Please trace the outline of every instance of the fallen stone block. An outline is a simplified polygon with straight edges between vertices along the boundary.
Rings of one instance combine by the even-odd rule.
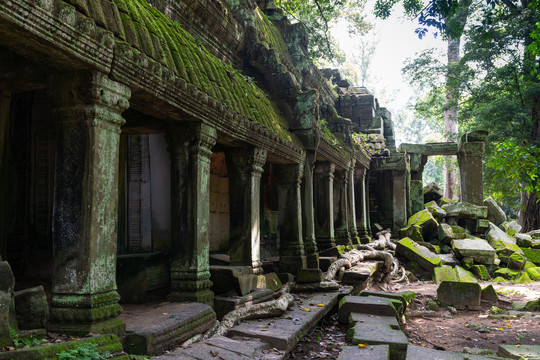
[[[282,284],[290,283],[294,282],[294,278],[295,278],[293,274],[289,273],[279,273],[278,276]]]
[[[513,281],[517,284],[530,284],[533,282],[528,275],[527,272],[521,272],[521,274]]]
[[[442,265],[442,266],[435,268],[433,274],[433,279],[435,283],[439,284],[443,281],[459,281],[457,274],[452,266],[446,265]]]
[[[530,279],[534,281],[540,281],[540,267],[530,267],[532,268],[528,268],[526,271]]]
[[[343,346],[337,360],[355,360],[359,359],[368,360],[389,360],[390,356],[390,350],[388,345],[375,345],[371,346],[362,348],[357,346]]]
[[[500,228],[505,231],[508,235],[512,236],[517,233],[518,233],[522,230],[522,226],[518,224],[518,222],[514,220],[510,221],[506,221],[499,225]]]
[[[437,233],[439,241],[443,244],[449,244],[454,238],[455,237],[454,232],[451,226],[445,223],[441,223],[437,229]]]
[[[524,248],[523,247],[522,252],[527,259],[538,266],[540,266],[540,250],[536,249],[530,249]]]
[[[429,239],[432,234],[436,231],[439,224],[430,211],[425,209],[418,212],[413,215],[408,219],[407,228],[415,225],[421,227],[422,231],[422,235],[424,239]]]
[[[428,203],[432,201],[436,201],[442,198],[443,198],[444,194],[443,190],[439,187],[437,183],[433,182],[428,184],[423,188],[424,198],[424,203]]]
[[[415,292],[411,291],[405,291],[396,293],[382,292],[363,290],[358,296],[373,296],[387,298],[401,301],[405,308],[413,301],[416,296]]]
[[[39,286],[15,292],[15,306],[17,321],[19,328],[29,330],[31,329],[46,328],[48,324],[49,308],[43,286]]]
[[[505,279],[509,280],[513,280],[520,276],[521,272],[517,270],[513,270],[508,268],[498,268],[494,273],[495,276],[499,276],[504,278]]]
[[[416,225],[412,225],[405,228],[399,230],[399,238],[403,238],[407,237],[417,242],[425,241],[422,235],[422,229],[420,226]]]
[[[441,263],[444,265],[448,265],[453,266],[457,265],[460,263],[458,259],[452,254],[448,253],[449,254],[437,254],[437,256],[441,259]]]
[[[297,278],[297,282],[300,283],[319,283],[323,281],[324,281],[324,276],[321,270],[317,268],[318,269],[301,269],[298,271]]]
[[[344,296],[339,303],[338,317],[338,321],[342,323],[348,323],[349,316],[351,312],[364,313],[375,315],[392,316],[396,317],[397,313],[390,299],[370,296],[369,297],[355,296]]]
[[[251,266],[221,266],[213,265],[209,267],[211,276],[210,279],[213,283],[212,290],[215,294],[222,294],[231,291],[241,291],[238,295],[245,295],[257,287],[257,278],[251,279],[242,276],[247,275],[253,275]],[[246,293],[246,285],[253,285],[253,288]],[[239,284],[240,281],[248,282],[243,284]]]
[[[438,219],[442,219],[447,216],[446,215],[446,211],[441,208],[435,201],[430,201],[432,202],[429,202],[424,205],[427,210],[431,212],[434,217]]]
[[[506,215],[504,211],[502,209],[491,196],[484,200],[483,205],[487,207],[488,214],[487,216],[490,222],[494,223],[495,225],[499,225],[506,221]]]
[[[222,317],[231,311],[247,306],[264,302],[271,300],[273,295],[274,291],[270,289],[258,289],[245,296],[226,296],[216,295],[214,298],[214,307],[218,321],[224,318]]]
[[[483,281],[487,281],[491,279],[491,276],[490,276],[486,266],[484,265],[474,265],[471,267],[471,271],[476,278],[481,280]]]
[[[481,239],[463,239],[459,240],[452,240],[452,247],[457,253],[463,257],[469,257],[473,258],[475,263],[484,264],[493,264],[495,259],[496,253],[495,249],[491,246],[490,246],[488,242]]]
[[[395,316],[390,316],[376,315],[351,312],[347,323],[352,326],[356,323],[364,323],[377,324],[381,324],[389,326],[394,329],[398,330],[401,328],[399,323]]]
[[[516,244],[521,248],[530,248],[532,245],[532,237],[529,235],[520,233],[516,233],[512,236],[516,239]]]
[[[347,331],[347,340],[354,345],[362,344],[375,345],[388,345],[390,350],[390,360],[396,360],[405,359],[408,345],[408,340],[406,336],[402,331],[393,329],[388,326],[380,324],[381,325],[357,323]]]
[[[458,309],[463,309],[467,308],[471,310],[481,310],[481,288],[478,283],[468,282],[442,281],[437,290],[438,300],[442,303],[454,306]]]
[[[515,252],[522,253],[524,252],[516,245],[516,241],[513,237],[509,236],[495,225],[492,223],[490,223],[490,228],[486,234],[486,238],[491,246],[496,250],[497,254],[502,254],[508,256]]]
[[[439,257],[434,253],[425,247],[419,245],[415,242],[408,238],[404,238],[396,243],[396,253],[403,256],[408,259],[416,262],[422,267],[427,270],[432,271],[436,267],[441,265],[441,261]]]
[[[369,279],[375,273],[382,268],[383,263],[380,261],[365,261],[356,265],[345,271],[341,280],[342,283],[349,285],[355,285],[363,282]]]
[[[507,259],[507,263],[509,268],[517,270],[523,270],[527,261],[527,257],[526,259],[522,254],[516,253],[512,253]]]
[[[280,290],[283,285],[279,277],[275,272],[271,272],[271,273],[264,274],[265,282],[265,288],[274,291]]]
[[[494,285],[489,285],[487,286],[481,290],[481,300],[483,300],[494,303],[497,303],[499,299],[498,295],[496,291],[493,286]]]
[[[523,344],[519,345],[508,345],[500,344],[498,348],[497,355],[502,357],[514,359],[529,359],[533,360],[540,359],[540,345],[527,345]]]
[[[446,211],[448,217],[463,218],[479,219],[483,219],[487,218],[488,211],[486,206],[480,206],[469,203],[461,202],[460,203],[443,205],[442,209]]]

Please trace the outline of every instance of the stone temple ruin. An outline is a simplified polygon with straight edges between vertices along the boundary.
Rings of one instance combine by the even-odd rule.
[[[308,36],[303,26],[289,22],[272,1],[182,0],[9,0],[0,2],[0,208],[0,272],[0,347],[9,343],[9,327],[14,325],[13,290],[41,286],[32,290],[47,300],[37,325],[50,331],[72,334],[101,333],[123,336],[127,323],[118,316],[132,305],[162,299],[191,306],[182,311],[195,315],[192,325],[174,330],[189,335],[206,330],[217,313],[240,306],[243,300],[226,300],[230,290],[259,301],[271,298],[273,277],[260,275],[277,272],[294,276],[306,269],[319,269],[325,256],[338,246],[368,243],[376,232],[388,228],[395,232],[406,227],[409,217],[424,208],[422,170],[429,155],[459,155],[462,201],[483,205],[482,162],[486,132],[467,133],[458,143],[404,144],[396,150],[391,114],[365,89],[353,87],[334,70],[317,70],[306,53]],[[159,353],[159,345],[145,352]],[[137,347],[135,339],[126,343]]]

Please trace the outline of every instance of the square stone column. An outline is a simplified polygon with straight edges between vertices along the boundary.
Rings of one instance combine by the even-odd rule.
[[[319,259],[317,245],[315,235],[314,206],[314,185],[313,174],[315,158],[315,152],[311,150],[307,150],[302,185],[302,223],[304,247],[307,260],[307,264],[308,268],[319,268]]]
[[[348,201],[347,197],[348,175],[348,170],[342,170],[340,171],[336,171],[334,185],[334,196],[335,200],[334,207],[334,217],[335,239],[337,245],[347,245],[351,244],[351,237],[349,232],[348,215]]]
[[[352,158],[350,167],[347,173],[347,194],[347,208],[348,212],[347,215],[349,230],[350,237],[353,244],[357,244],[361,242],[360,241],[357,230],[356,212],[355,199],[355,182],[354,169],[356,160]]]
[[[267,151],[259,148],[234,148],[226,150],[226,158],[229,181],[230,241],[229,252],[231,265],[245,265],[253,267],[253,273],[263,273],[260,255],[260,200],[261,194],[260,189],[261,177],[266,159]]]
[[[485,141],[468,141],[460,143],[460,148],[458,154],[458,160],[460,176],[461,194],[461,201],[470,203],[481,206],[483,205],[484,196],[483,191],[483,160],[485,144]]]
[[[51,331],[82,335],[89,332],[122,334],[126,327],[117,317],[121,310],[116,285],[116,262],[118,207],[118,180],[120,127],[125,121],[120,114],[129,107],[130,88],[113,81],[104,74],[97,72],[79,72],[55,75],[50,85],[51,96],[55,104],[56,132],[56,161],[53,214],[53,256],[52,295],[49,327]]]
[[[334,221],[333,209],[334,207],[334,194],[333,189],[335,165],[328,162],[316,162],[314,174],[314,193],[318,195],[314,198],[315,204],[315,231],[316,241],[319,249],[323,250],[335,246]]]
[[[392,170],[392,190],[393,212],[393,223],[392,221],[393,230],[402,229],[407,223],[408,206],[407,189],[407,173],[404,171]]]
[[[190,301],[213,305],[213,293],[210,289],[212,285],[209,269],[209,240],[208,236],[209,206],[210,159],[217,135],[215,129],[203,123],[191,123],[187,124],[171,124],[168,133],[169,150],[171,157],[171,218],[172,240],[171,267],[171,292],[167,298],[171,301]]]
[[[369,234],[368,213],[368,200],[367,202],[368,195],[366,191],[366,168],[354,168],[355,204],[355,212],[357,233],[360,239],[361,243],[368,243],[371,239]]]
[[[278,187],[278,198],[279,216],[278,220],[280,239],[280,262],[279,266],[281,272],[289,272],[296,275],[299,270],[307,267],[307,261],[304,250],[302,227],[301,196],[300,188],[303,174],[303,164],[283,164],[274,166],[276,179]]]

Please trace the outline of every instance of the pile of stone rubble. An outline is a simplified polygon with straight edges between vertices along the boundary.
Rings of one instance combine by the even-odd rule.
[[[461,282],[494,281],[511,281],[517,283],[529,283],[533,281],[540,281],[540,229],[521,234],[521,226],[515,221],[508,221],[504,212],[498,204],[489,196],[482,206],[461,202],[455,202],[445,199],[436,184],[430,184],[424,188],[425,208],[409,218],[407,226],[399,231],[399,239],[395,253],[409,260],[406,268],[413,274],[425,277],[428,271],[437,283],[445,281]]]

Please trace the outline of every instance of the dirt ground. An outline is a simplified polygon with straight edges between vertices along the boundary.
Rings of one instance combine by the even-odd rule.
[[[465,347],[481,349],[486,349],[494,354],[497,350],[499,344],[521,344],[540,345],[540,312],[530,312],[521,317],[510,314],[513,310],[512,303],[517,302],[526,302],[540,298],[540,283],[521,285],[508,283],[481,283],[482,287],[492,284],[498,292],[500,301],[495,305],[505,312],[497,317],[490,316],[490,308],[494,305],[487,302],[482,302],[482,310],[477,311],[461,310],[453,311],[442,305],[437,312],[426,312],[425,304],[427,300],[436,300],[436,290],[438,286],[434,283],[417,281],[409,284],[393,284],[388,287],[380,288],[376,285],[368,290],[395,292],[410,290],[416,292],[416,299],[408,308],[409,315],[404,324],[403,329],[412,344],[449,351],[464,352]],[[325,319],[311,334],[305,336],[289,355],[288,359],[335,359],[343,346],[347,345],[345,337],[347,328],[339,325],[335,314]]]
[[[396,292],[407,290],[416,291],[416,300],[409,306],[408,313],[419,316],[408,316],[403,329],[408,337],[410,342],[418,345],[450,351],[463,352],[465,347],[491,350],[495,354],[499,344],[519,344],[540,345],[540,312],[521,313],[517,315],[513,315],[512,303],[536,300],[540,298],[540,283],[522,285],[508,283],[481,283],[482,287],[492,284],[498,293],[500,301],[495,305],[505,312],[500,315],[490,315],[490,309],[494,304],[482,301],[482,311],[458,310],[453,314],[446,306],[441,306],[436,314],[422,315],[425,310],[426,301],[430,299],[436,300],[436,290],[438,286],[431,282],[416,282],[408,284],[392,285],[389,291]]]

